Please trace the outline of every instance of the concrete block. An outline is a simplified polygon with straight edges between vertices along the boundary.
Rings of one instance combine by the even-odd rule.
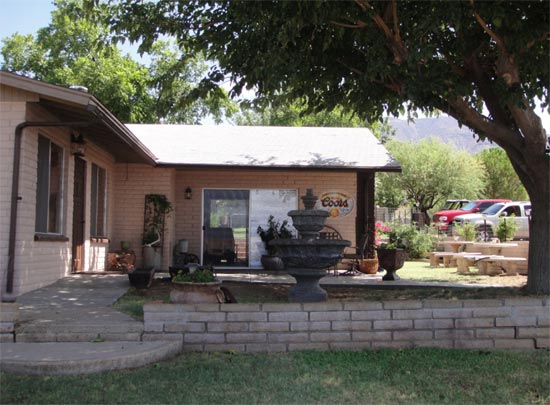
[[[498,327],[513,326],[532,326],[537,325],[537,317],[525,317],[511,316],[509,317],[498,317],[495,319],[496,323],[494,324]]]
[[[290,331],[290,326],[289,322],[255,322],[250,324],[250,332],[286,332]]]
[[[225,334],[221,333],[186,333],[183,335],[184,343],[189,343],[194,344],[198,343],[205,344],[221,344],[225,343]]]
[[[267,321],[267,314],[262,312],[227,312],[227,321],[232,322],[263,322]]]
[[[257,312],[261,310],[261,305],[259,304],[241,304],[234,303],[230,304],[221,304],[220,307],[221,312],[222,311],[233,312]]]
[[[422,330],[420,331],[397,331],[393,332],[393,340],[409,340],[413,341],[428,340],[433,340],[433,331]]]
[[[281,344],[261,343],[250,343],[245,345],[245,351],[248,353],[252,353],[281,352],[286,352],[287,350],[286,344]]]
[[[435,330],[435,339],[440,340],[453,340],[474,339],[474,329],[446,329],[444,330]]]
[[[308,333],[302,332],[298,332],[294,333],[290,332],[291,333],[271,333],[267,334],[269,343],[297,343],[308,342],[309,338]]]
[[[293,322],[308,321],[310,315],[306,312],[271,312],[267,315],[270,322],[285,322],[283,321]]]
[[[472,307],[473,317],[481,318],[494,317],[501,317],[510,316],[512,313],[511,307],[493,307],[495,308],[490,307],[486,308],[480,307],[478,308]]]
[[[333,321],[331,329],[334,331],[357,331],[372,330],[372,323],[369,321]]]
[[[535,341],[535,347],[538,349],[549,349],[550,347],[550,338],[536,338]]]
[[[204,347],[204,351],[207,352],[231,352],[244,353],[246,350],[246,346],[243,344],[205,344]]]
[[[265,303],[260,305],[263,312],[302,312],[302,304],[298,303]]]
[[[144,331],[147,332],[163,332],[164,330],[164,322],[154,322],[150,321],[144,323]]]
[[[383,310],[383,303],[381,302],[345,302],[344,305],[343,310],[359,311]]]
[[[11,343],[15,342],[15,335],[12,333],[1,333],[0,336],[0,343]]]
[[[412,300],[408,300],[404,301],[384,301],[383,304],[384,309],[420,309],[424,306],[423,305],[422,301]]]
[[[461,308],[446,308],[444,309],[433,309],[433,318],[472,318],[472,310],[468,308],[469,309]]]
[[[454,327],[454,319],[419,319],[413,321],[414,329],[448,329]]]
[[[327,331],[331,330],[331,321],[321,321],[317,322],[290,322],[290,329],[292,332],[309,331]]]
[[[15,327],[13,322],[0,322],[0,334],[10,333],[14,332]]]
[[[518,307],[513,307],[513,309],[512,313],[516,316],[548,316],[550,312],[550,308],[541,306],[536,307],[524,306],[516,306]]]
[[[373,322],[373,329],[378,330],[397,330],[412,329],[413,325],[413,320],[378,320]]]
[[[481,340],[477,339],[459,339],[454,342],[455,343],[454,347],[457,349],[490,349],[494,347],[493,339],[485,339]]]
[[[535,339],[531,339],[494,339],[494,347],[498,349],[535,349]]]
[[[392,336],[390,331],[384,331],[386,332],[378,331],[374,331],[370,332],[353,332],[352,335],[352,341],[368,341],[387,340],[391,340]]]
[[[423,303],[423,307],[427,309],[429,308],[432,309],[436,309],[434,308],[441,309],[456,308],[460,308],[464,305],[463,304],[461,300],[443,300],[439,299],[439,300],[434,299],[432,300],[424,300]]]
[[[508,298],[504,299],[504,301],[505,305],[510,306],[525,306],[540,307],[544,305],[545,305],[545,300],[542,298],[520,297],[516,297],[518,298]]]
[[[145,341],[179,341],[183,342],[183,334],[181,333],[144,333],[142,336],[142,340]]]
[[[351,341],[351,332],[312,332],[310,335],[310,340],[313,342],[336,342]]]
[[[454,347],[453,345],[453,341],[451,340],[415,340],[413,343],[415,348],[416,347],[428,347],[435,348],[450,349]]]
[[[414,343],[410,341],[393,341],[389,340],[391,341],[373,341],[372,344],[372,348],[375,349],[389,348],[394,349],[414,348]]]
[[[351,319],[355,321],[356,320],[387,320],[391,319],[391,311],[387,310],[369,310],[365,311],[351,311]]]
[[[267,342],[267,333],[226,333],[226,343],[256,343]]]
[[[315,350],[319,350],[324,351],[329,350],[330,347],[328,343],[318,342],[308,342],[306,343],[289,343],[288,348],[289,351]]]
[[[487,328],[495,326],[495,318],[461,318],[455,320],[455,327],[459,329],[478,328]]]
[[[478,339],[498,338],[503,339],[510,338],[514,338],[515,334],[515,328],[511,327],[507,328],[499,328],[494,327],[490,328],[479,328],[475,330],[475,334]]]
[[[538,328],[540,327],[519,327],[517,328],[518,334],[517,338],[549,338],[550,336],[550,328],[544,327]]]
[[[164,325],[164,331],[168,333],[187,332],[206,332],[206,324],[202,322],[186,322],[184,323],[168,323]]]
[[[433,310],[431,309],[415,309],[411,310],[392,310],[392,319],[427,319],[432,318],[432,314]]]
[[[499,307],[503,306],[503,300],[497,299],[470,299],[468,300],[463,300],[463,307],[466,308],[492,307]]]
[[[371,347],[371,342],[369,341],[352,341],[348,342],[332,342],[328,345],[330,345],[330,350],[348,350],[357,351],[361,350],[370,349]]]
[[[338,311],[342,311],[343,309],[344,304],[340,302],[326,302],[324,303],[304,303],[303,306],[303,311],[314,312]]]
[[[207,322],[207,328],[208,332],[249,332],[249,322]]]

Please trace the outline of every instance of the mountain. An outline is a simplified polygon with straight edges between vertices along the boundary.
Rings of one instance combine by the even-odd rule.
[[[498,146],[488,141],[476,142],[477,138],[471,130],[465,126],[459,127],[457,121],[453,118],[446,116],[440,116],[435,118],[419,118],[412,122],[395,118],[390,118],[388,123],[397,131],[394,139],[404,142],[418,142],[425,138],[432,137],[438,138],[444,142],[453,146],[458,150],[463,150],[475,155],[484,149]]]

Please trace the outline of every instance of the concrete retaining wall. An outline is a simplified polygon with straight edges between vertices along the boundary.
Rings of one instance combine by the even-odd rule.
[[[221,304],[188,305],[151,303],[144,306],[145,326],[143,340],[182,340],[185,351],[225,351],[248,352],[287,351],[311,349],[327,350],[426,347],[485,349],[530,349],[550,347],[550,298],[518,298],[517,299],[397,301],[294,304]]]
[[[15,325],[18,319],[19,315],[19,305],[15,303],[0,303],[0,343],[13,343],[15,340]]]

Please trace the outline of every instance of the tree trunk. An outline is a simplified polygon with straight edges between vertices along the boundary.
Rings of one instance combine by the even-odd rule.
[[[527,290],[532,293],[550,293],[550,206],[550,199],[548,191],[548,178],[547,180],[545,190],[540,190],[534,195],[530,193],[532,208],[532,212],[530,224],[529,257],[528,255],[528,275]]]

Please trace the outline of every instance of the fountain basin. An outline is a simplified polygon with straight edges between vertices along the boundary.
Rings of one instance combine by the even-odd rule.
[[[325,269],[334,266],[341,260],[344,249],[350,246],[352,242],[345,240],[298,239],[278,239],[270,242],[270,244],[277,247],[279,253],[278,254],[282,259],[287,269]]]

